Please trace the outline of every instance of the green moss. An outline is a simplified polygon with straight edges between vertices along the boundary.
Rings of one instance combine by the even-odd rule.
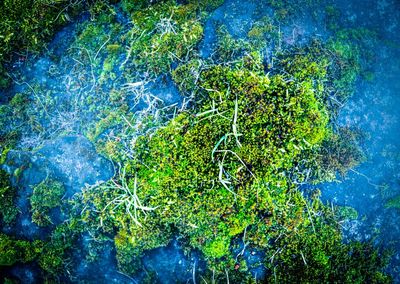
[[[347,51],[344,53],[337,51],[331,43],[327,45],[317,41],[313,41],[310,45],[300,48],[283,52],[279,56],[279,63],[273,68],[279,72],[285,71],[298,80],[306,80],[312,83],[317,93],[317,97],[328,103],[330,114],[334,115],[341,104],[336,102],[342,102],[352,94],[355,81],[359,73],[359,57],[352,57],[358,55],[358,50],[356,46],[351,45],[346,41],[337,40],[337,43]],[[334,89],[337,91],[334,96],[327,90]],[[346,47],[341,46],[342,42]]]
[[[18,262],[29,262],[35,259],[41,252],[42,241],[31,242],[27,241],[14,239],[14,238],[0,232],[0,266],[9,266],[14,264]]]
[[[328,28],[334,31],[338,30],[340,21],[339,21],[341,14],[339,9],[333,5],[327,5],[325,9],[326,19],[326,23]]]
[[[39,246],[36,245],[37,249],[40,249],[40,254],[36,258],[37,262],[42,270],[44,271],[46,276],[55,277],[61,275],[64,271],[65,267],[65,263],[68,259],[68,250],[70,250],[76,240],[76,235],[71,229],[71,222],[65,222],[65,223],[58,225],[52,232],[49,238]]]
[[[357,243],[343,244],[341,235],[333,213],[327,208],[322,205],[320,201],[316,200],[308,205],[304,213],[308,215],[306,211],[315,212],[320,212],[324,214],[324,218],[316,218],[304,215],[303,218],[307,218],[312,223],[299,221],[295,231],[288,230],[285,237],[281,237],[275,240],[271,258],[267,257],[265,265],[275,272],[268,277],[269,281],[288,282],[298,282],[302,283],[319,282],[329,282],[331,278],[339,282],[344,283],[355,281],[358,283],[373,282],[378,283],[390,283],[390,277],[382,273],[382,268],[386,266],[388,260],[387,256],[381,256],[377,250],[370,244],[366,243]]]
[[[18,251],[13,247],[14,243],[13,239],[10,237],[4,234],[0,234],[0,246],[1,248],[0,253],[1,251],[0,258],[0,265],[4,266],[8,266],[13,264],[18,261]]]
[[[51,209],[58,207],[62,204],[62,198],[65,193],[65,189],[62,183],[51,179],[47,179],[42,182],[33,188],[33,192],[30,198],[31,207],[32,215],[32,221],[40,226],[45,226],[51,224],[52,220],[48,214]]]
[[[393,208],[400,209],[400,195],[398,196],[397,196],[389,200],[385,203],[385,207],[389,208]]]
[[[107,130],[121,123],[122,119],[121,113],[122,115],[123,113],[124,112],[116,111],[112,112],[106,111],[104,114],[104,118],[102,118],[97,122],[93,128],[89,129],[87,134],[86,135],[92,142],[96,141],[99,136]]]
[[[274,10],[274,16],[278,21],[287,22],[300,14],[299,12],[307,9],[310,10],[315,10],[316,5],[321,1],[318,0],[314,1],[306,0],[267,0],[266,3],[271,6]]]
[[[36,1],[16,0],[5,0],[0,3],[0,17],[2,20],[0,24],[0,29],[1,33],[0,40],[0,87],[7,87],[9,83],[9,78],[5,75],[3,67],[5,62],[9,60],[13,52],[25,51],[36,52],[40,51],[56,30],[60,26],[70,21],[73,16],[78,14],[83,8],[82,2],[71,3],[66,0],[55,1],[51,6],[46,1],[34,0]]]
[[[353,220],[358,219],[358,213],[353,207],[347,206],[341,206],[337,208],[336,209],[336,213],[338,217],[339,220]]]
[[[252,27],[249,31],[247,35],[250,41],[251,41],[252,47],[261,50],[265,45],[270,44],[274,41],[279,40],[280,34],[279,28],[270,17],[265,16],[260,20],[255,22]]]
[[[199,20],[196,16],[196,6],[192,4],[176,6],[171,0],[166,2],[156,4],[145,9],[135,12],[132,17],[135,28],[130,31],[129,36],[131,38],[128,56],[132,61],[131,62],[135,68],[157,75],[169,71],[171,62],[184,60],[203,36],[203,28]]]
[[[178,88],[179,86],[180,91],[185,92],[189,91],[196,90],[197,86],[198,79],[199,79],[203,62],[200,60],[192,60],[186,64],[180,65],[174,70],[172,72],[172,77],[175,82],[179,82]]]
[[[38,261],[40,267],[45,271],[50,274],[54,275],[58,275],[62,270],[64,261],[63,256],[63,249],[61,248],[56,247],[51,244],[44,248],[43,254],[40,255]]]
[[[134,12],[135,11],[141,10],[148,7],[150,5],[149,1],[145,0],[122,0],[122,6],[124,10],[130,13]]]
[[[141,224],[140,226],[132,224],[131,225],[129,230],[125,229],[121,229],[116,236],[114,242],[117,253],[116,257],[117,257],[118,264],[122,271],[129,274],[133,274],[140,269],[140,258],[145,250],[153,249],[162,246],[166,246],[172,237],[167,228],[161,229],[164,227],[158,224],[154,224],[154,220],[150,220]]]
[[[199,75],[198,85],[203,99],[197,110],[197,115],[182,114],[173,119],[169,124],[150,137],[139,137],[136,143],[137,159],[131,161],[121,176],[121,185],[126,184],[123,188],[128,188],[146,209],[129,207],[131,215],[125,214],[128,204],[121,205],[116,212],[108,206],[99,217],[105,227],[114,226],[121,228],[116,243],[120,264],[125,265],[124,259],[130,259],[144,249],[143,244],[159,244],[152,232],[164,232],[163,226],[174,227],[187,238],[191,246],[200,249],[211,262],[219,258],[229,256],[229,244],[233,238],[243,232],[246,227],[257,222],[257,216],[273,205],[267,187],[261,189],[252,183],[259,177],[263,177],[270,185],[285,188],[287,184],[281,173],[291,168],[298,155],[304,150],[319,145],[325,136],[327,116],[322,104],[315,98],[310,84],[286,82],[282,76],[268,77],[259,72],[254,74],[251,61],[240,63],[238,69],[219,66],[207,69]],[[110,185],[91,191],[87,198],[99,208],[127,194],[112,186],[108,189]],[[174,78],[185,78],[183,74],[192,68],[181,68],[182,75]],[[182,88],[194,85],[178,82]]]
[[[354,277],[368,281],[380,275],[383,282],[389,279],[379,271],[385,264],[378,258],[367,258],[377,252],[372,249],[362,255],[348,255],[354,245],[344,245],[337,223],[338,216],[320,202],[316,193],[312,201],[307,200],[287,176],[296,177],[300,182],[305,179],[301,167],[303,161],[315,161],[321,148],[333,135],[328,127],[328,113],[324,105],[324,85],[329,74],[329,57],[316,58],[316,52],[310,56],[303,54],[282,63],[288,72],[284,75],[265,76],[260,54],[255,51],[244,56],[238,55],[236,63],[229,65],[214,65],[203,68],[205,62],[193,60],[179,66],[171,75],[183,93],[196,95],[195,107],[192,113],[179,113],[165,126],[150,135],[138,137],[130,159],[120,171],[115,180],[84,192],[84,204],[90,204],[87,208],[95,207],[100,214],[87,209],[82,211],[84,221],[90,227],[100,226],[106,233],[112,228],[118,228],[115,243],[120,268],[128,273],[134,271],[138,264],[138,258],[144,251],[167,243],[174,233],[183,238],[189,248],[198,248],[218,275],[225,275],[227,267],[233,276],[245,278],[246,271],[235,270],[235,260],[230,251],[230,243],[247,229],[246,239],[251,245],[267,252],[265,265],[282,283],[296,279],[305,282]],[[349,158],[342,163],[338,162],[341,167],[353,166],[356,159]],[[352,132],[343,130],[340,138],[349,140]],[[362,265],[376,267],[369,272],[363,273]],[[342,267],[345,262],[352,263],[349,267]],[[116,145],[109,145],[112,152]]]
[[[224,2],[223,0],[203,0],[199,1],[195,0],[188,0],[187,3],[191,6],[193,10],[200,14],[203,14],[203,16],[209,12],[214,10]],[[122,6],[124,10],[130,13],[138,11],[144,10],[153,4],[153,5],[163,1],[158,0],[159,1],[155,1],[137,0],[122,0]],[[163,2],[168,2],[171,4],[176,5],[178,1],[165,1]]]
[[[231,239],[228,237],[222,238],[224,237],[220,237],[218,238],[213,240],[207,241],[204,245],[202,249],[206,258],[210,258],[214,259],[223,257],[229,255],[230,250],[229,252],[230,243]]]
[[[77,37],[76,42],[78,46],[86,48],[88,50],[93,51],[94,54],[101,46],[108,39],[106,31],[104,30],[107,25],[103,25],[96,22],[94,22],[84,26],[86,27],[81,31]]]
[[[326,179],[331,180],[335,179],[336,173],[340,173],[343,176],[352,168],[358,165],[365,160],[364,154],[358,144],[363,135],[359,131],[346,128],[340,128],[337,134],[331,133],[325,140],[320,150],[320,155],[318,161],[318,170],[315,171],[321,176],[317,179]]]
[[[26,93],[16,93],[11,100],[9,104],[9,105],[14,116],[14,118],[24,119],[28,118],[26,116],[26,111],[28,107],[29,103],[31,103],[31,101]]]
[[[225,26],[221,26],[217,31],[218,40],[213,57],[217,63],[230,62],[236,60],[243,55],[246,51],[250,50],[249,42],[239,39],[234,39],[227,30]]]
[[[251,283],[252,277],[244,260],[231,252],[231,244],[241,237],[249,247],[266,252],[263,264],[269,273],[266,282],[329,282],[333,279],[342,282],[386,283],[390,279],[381,271],[386,263],[373,246],[358,243],[344,244],[337,221],[343,218],[356,218],[356,212],[348,208],[332,210],[318,200],[318,193],[311,194],[311,199],[305,198],[296,185],[309,181],[308,169],[323,173],[315,180],[324,180],[338,172],[343,173],[360,162],[362,155],[357,146],[357,134],[343,129],[334,134],[327,123],[337,108],[333,107],[332,90],[338,91],[339,101],[347,98],[360,71],[361,47],[348,40],[364,41],[367,36],[362,30],[341,32],[326,44],[315,41],[310,45],[283,51],[278,24],[266,16],[253,24],[246,39],[236,40],[223,29],[218,30],[218,43],[211,61],[199,60],[196,48],[203,35],[203,24],[208,12],[221,4],[220,0],[200,1],[190,0],[178,5],[176,1],[122,1],[123,10],[127,11],[133,24],[122,27],[116,19],[116,9],[106,1],[95,1],[91,7],[91,23],[80,26],[74,45],[69,51],[75,59],[92,68],[92,74],[82,74],[82,78],[94,84],[93,94],[87,94],[83,103],[98,120],[83,130],[100,151],[116,163],[117,172],[113,180],[83,189],[71,202],[69,220],[54,229],[46,242],[27,242],[0,235],[1,263],[11,265],[16,262],[36,261],[45,272],[55,277],[64,273],[68,265],[66,261],[77,237],[87,231],[95,240],[89,246],[88,261],[99,259],[99,240],[113,239],[120,272],[134,274],[141,265],[140,258],[144,251],[167,245],[175,235],[181,240],[187,250],[197,249],[202,252],[213,274],[209,279],[218,283],[230,279],[232,283]],[[153,79],[163,73],[171,74],[180,91],[192,98],[192,109],[175,113],[169,122],[155,120],[159,114],[143,118],[128,113],[127,97],[131,94],[120,84]],[[42,226],[51,224],[50,209],[61,206],[65,188],[56,181],[46,180],[34,188],[31,200],[33,221]],[[17,94],[9,106],[0,108],[1,124],[10,129],[9,120],[3,118],[14,114],[24,120],[31,98],[25,94]],[[304,1],[269,1],[281,21],[288,19]],[[262,49],[276,44],[281,52],[266,66]],[[10,142],[14,134],[7,130],[1,137]],[[13,143],[1,141],[3,152]],[[172,71],[173,62],[179,66]],[[13,191],[5,186],[5,193]]]
[[[338,89],[342,89],[346,87],[347,82],[354,82],[357,76],[360,71],[360,68],[358,64],[359,53],[358,49],[354,48],[354,45],[347,43],[349,42],[338,39],[337,40],[333,40],[329,43],[329,47],[336,55],[339,61],[338,63],[343,66],[346,62],[348,65],[343,68],[341,78],[335,81],[335,85]]]
[[[10,181],[10,177],[4,170],[0,170],[0,212],[2,219],[4,223],[8,224],[12,223],[15,219],[19,211],[17,207],[14,204],[14,198],[16,194],[16,189],[11,185]]]
[[[58,276],[62,273],[66,258],[66,250],[70,248],[75,239],[71,232],[66,224],[64,224],[57,227],[52,233],[49,239],[45,241],[37,240],[33,241],[19,240],[4,234],[0,234],[0,266],[9,266],[20,262],[24,263],[29,262],[36,261],[46,274],[43,275]]]
[[[0,62],[0,89],[5,89],[11,84],[11,80],[8,75],[7,76],[6,70],[3,65],[3,62]]]
[[[111,53],[119,53],[121,51],[122,47],[118,44],[110,44],[106,46],[107,51]]]
[[[205,11],[205,12],[209,12],[214,10],[224,3],[224,0],[204,0],[200,1],[194,0],[188,0],[188,2],[196,7],[200,12]]]

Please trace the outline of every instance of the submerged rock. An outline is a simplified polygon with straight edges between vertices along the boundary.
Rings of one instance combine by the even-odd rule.
[[[63,183],[67,191],[66,195],[71,196],[82,188],[86,184],[94,184],[100,181],[105,181],[111,178],[114,172],[112,163],[97,153],[93,144],[83,136],[66,136],[46,143],[42,148],[35,152],[13,151],[9,151],[6,166],[9,172],[17,172],[15,179],[15,183],[27,186],[31,186],[37,184],[46,178],[51,177]]]
[[[217,28],[222,25],[225,25],[229,33],[236,38],[244,38],[251,27],[252,23],[263,16],[272,14],[272,10],[261,3],[256,4],[256,2],[250,1],[228,0],[223,3],[220,7],[215,10],[205,24],[205,35],[203,40],[200,45],[200,53],[203,58],[206,58],[210,56],[214,47],[217,42]]]
[[[12,150],[8,154],[6,163],[4,167],[9,173],[13,174],[13,182],[18,189],[16,199],[16,205],[20,212],[16,221],[12,226],[4,226],[2,229],[3,232],[32,240],[36,238],[44,239],[49,232],[49,228],[40,227],[32,222],[30,200],[33,191],[33,187],[48,178],[56,180],[62,183],[66,190],[64,198],[68,198],[82,189],[87,184],[91,185],[101,181],[105,181],[113,177],[114,171],[112,163],[97,153],[93,144],[83,136],[66,136],[50,141],[37,151],[33,152],[29,152]],[[52,218],[55,223],[61,223],[65,218],[64,214],[55,208],[51,212]]]
[[[78,191],[86,184],[94,184],[100,181],[105,181],[111,178],[114,172],[112,163],[97,153],[92,143],[83,136],[67,136],[50,142],[40,149],[37,153],[48,160],[50,168],[54,171],[59,181],[63,182],[67,189],[67,195],[69,196]]]

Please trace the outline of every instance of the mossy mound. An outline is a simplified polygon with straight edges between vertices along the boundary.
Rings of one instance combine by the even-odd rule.
[[[140,137],[136,142],[135,148],[137,156],[124,167],[118,179],[84,192],[85,200],[89,205],[83,222],[96,226],[100,223],[105,232],[112,227],[118,232],[115,240],[118,261],[122,270],[130,274],[143,251],[166,244],[176,234],[186,240],[188,248],[196,248],[202,251],[211,268],[225,277],[225,270],[229,269],[232,279],[244,279],[250,275],[234,268],[238,260],[231,251],[232,241],[245,233],[249,245],[256,248],[266,250],[265,265],[270,270],[271,279],[311,281],[335,279],[339,277],[346,281],[354,276],[364,280],[388,278],[375,269],[365,275],[361,263],[373,262],[370,266],[383,267],[379,259],[367,259],[374,249],[361,255],[348,256],[349,252],[358,247],[363,250],[363,245],[348,246],[343,244],[339,229],[332,212],[320,202],[317,196],[310,200],[304,197],[290,177],[299,171],[297,165],[321,145],[328,134],[328,114],[322,102],[316,98],[311,82],[306,80],[290,80],[280,75],[268,76],[247,61],[248,65],[240,64],[236,67],[214,66],[201,71],[196,85],[199,99],[194,113],[181,113],[152,135]],[[176,70],[175,80],[179,84],[188,79],[187,66],[183,65]],[[182,86],[194,86],[186,81]],[[101,214],[93,214],[94,207]],[[347,260],[350,267],[342,267]]]

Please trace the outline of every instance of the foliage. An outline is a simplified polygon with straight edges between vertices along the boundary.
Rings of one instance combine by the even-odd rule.
[[[0,266],[9,266],[15,264],[13,263],[21,262],[25,263],[31,261],[35,258],[41,253],[41,249],[42,243],[41,241],[36,241],[32,242],[21,240],[17,240],[5,234],[0,233]]]
[[[38,240],[33,241],[19,240],[2,233],[0,233],[0,266],[9,266],[20,262],[24,263],[33,261],[37,261],[40,267],[47,273],[54,276],[60,275],[64,266],[63,266],[66,260],[66,250],[70,249],[75,240],[75,238],[70,229],[67,225],[64,224],[57,227],[46,241]]]
[[[316,100],[308,83],[296,82],[286,82],[282,76],[269,77],[246,69],[241,64],[239,69],[216,66],[201,73],[199,81],[204,99],[195,116],[184,113],[177,116],[166,127],[159,130],[151,137],[140,137],[137,142],[137,158],[130,163],[121,175],[121,182],[114,182],[89,192],[88,201],[102,212],[98,217],[88,213],[105,227],[117,227],[120,233],[116,239],[117,250],[124,252],[142,250],[143,244],[152,243],[152,232],[165,231],[161,226],[172,226],[188,239],[191,246],[201,249],[210,262],[230,254],[229,248],[232,238],[240,234],[248,226],[257,222],[257,216],[267,209],[268,188],[261,189],[252,184],[259,176],[266,180],[270,187],[286,187],[285,172],[291,169],[293,162],[303,149],[311,148],[320,143],[324,137],[327,118],[323,105]],[[151,239],[140,243],[132,240],[141,240],[145,235]]]
[[[386,202],[385,206],[388,208],[395,208],[400,209],[400,195],[397,196],[393,198],[392,198]]]
[[[170,70],[170,63],[183,60],[187,58],[194,47],[200,40],[203,34],[203,29],[199,19],[196,17],[196,5],[192,4],[182,5],[176,6],[173,1],[167,1],[150,6],[146,9],[134,12],[132,17],[134,28],[130,30],[129,35],[130,40],[129,43],[128,55],[134,68],[157,75]]]
[[[250,48],[249,43],[242,39],[235,39],[227,30],[225,26],[220,26],[217,31],[217,36],[218,40],[212,58],[215,63],[221,63],[228,64],[231,62],[236,60],[244,55]]]
[[[335,74],[332,78],[334,88],[343,93],[352,94],[353,90],[352,86],[359,75],[368,74],[368,71],[375,62],[374,47],[377,37],[376,33],[366,28],[357,28],[353,29],[343,29],[338,31],[333,38],[330,39],[327,44],[328,49],[332,51],[335,59],[335,68],[330,71]]]
[[[362,138],[360,133],[355,130],[347,128],[340,128],[337,133],[330,134],[325,140],[321,148],[318,163],[318,175],[322,176],[319,178],[328,179],[335,179],[336,173],[340,173],[343,177],[348,171],[348,170],[360,164],[365,158],[363,151],[359,148],[358,142]]]
[[[274,22],[272,18],[265,16],[257,21],[253,23],[253,24],[247,35],[249,41],[252,47],[252,49],[261,50],[267,46],[272,46],[277,45],[278,50],[281,44],[280,42],[282,34],[281,33],[278,25]],[[266,67],[271,68],[271,65]],[[266,63],[269,65],[270,62]]]
[[[319,201],[317,193],[311,201],[304,197],[289,177],[298,175],[300,180],[305,180],[300,164],[305,160],[315,161],[316,154],[333,134],[328,128],[328,113],[323,103],[324,85],[329,74],[327,57],[320,59],[305,53],[293,61],[282,61],[287,75],[265,76],[259,54],[255,52],[238,58],[228,66],[220,65],[207,66],[200,60],[189,61],[173,71],[173,78],[183,92],[196,94],[194,113],[180,113],[166,125],[152,134],[137,138],[132,158],[121,170],[115,179],[99,186],[90,188],[83,193],[83,221],[89,229],[99,227],[105,232],[118,231],[115,241],[120,268],[126,272],[132,272],[138,264],[138,258],[144,250],[167,244],[173,234],[183,237],[188,247],[199,249],[208,261],[209,266],[221,281],[229,271],[232,279],[246,279],[246,269],[236,271],[236,262],[231,250],[231,242],[246,231],[246,239],[252,246],[266,251],[265,265],[269,270],[269,281],[277,280],[284,282],[298,280],[305,282],[329,281],[333,279],[384,282],[391,280],[381,272],[385,264],[376,250],[367,244],[343,244],[337,215]],[[346,167],[351,160],[337,164]]]
[[[335,214],[336,214],[339,220],[346,220],[346,219],[350,220],[354,220],[358,218],[358,213],[353,207],[347,206],[338,206],[335,210]]]
[[[145,0],[122,0],[122,5],[125,10],[130,13],[137,11],[142,10],[146,8],[151,4],[153,4],[159,2],[163,2],[160,0],[151,1]],[[190,1],[185,1],[192,5],[194,5],[196,10],[200,12],[206,12],[211,11],[215,9],[224,2],[222,1],[224,0],[199,0],[201,1],[193,0],[188,0]]]
[[[359,65],[360,61],[358,47],[344,40],[333,38],[325,44],[315,39],[310,45],[304,46],[291,51],[285,51],[280,54],[278,64],[273,68],[279,72],[286,71],[295,78],[302,80],[309,80],[318,92],[318,97],[324,100],[329,109],[331,114],[334,116],[345,100],[350,97],[353,91],[355,82],[360,71]]]
[[[117,251],[117,261],[123,272],[131,274],[139,270],[140,257],[144,251],[167,245],[171,238],[172,237],[169,230],[154,220],[148,220],[150,221],[140,226],[132,225],[125,229],[120,230],[115,237],[115,247]]]
[[[303,11],[306,9],[311,10],[316,10],[315,7],[322,1],[318,0],[294,0],[296,1],[290,0],[266,0],[267,4],[274,8],[274,17],[278,20],[283,22],[287,22],[295,16],[299,14],[299,11]]]
[[[329,5],[325,7],[325,8],[326,19],[327,27],[332,30],[338,30],[340,21],[339,21],[341,14],[339,9],[333,5]]]
[[[49,210],[62,205],[62,198],[65,192],[63,184],[55,180],[47,179],[42,182],[33,188],[33,193],[30,199],[32,215],[32,221],[40,226],[45,226],[53,223],[48,213],[51,211]]]
[[[303,283],[313,283],[337,281],[341,283],[346,283],[354,281],[361,282],[390,283],[390,278],[382,273],[381,269],[385,267],[386,259],[378,257],[378,252],[369,244],[354,243],[343,244],[339,226],[334,212],[322,204],[317,195],[313,196],[311,201],[305,200],[296,189],[273,197],[272,198],[276,204],[269,215],[264,218],[257,227],[249,231],[247,235],[250,240],[267,249],[267,255],[265,259],[265,265],[271,272],[268,277],[268,281],[274,281],[288,283],[296,282]],[[290,209],[285,205],[286,198],[290,198],[292,205]]]
[[[5,62],[9,62],[13,52],[20,53],[23,57],[27,56],[26,52],[36,52],[41,50],[45,44],[54,33],[57,28],[66,23],[82,9],[81,1],[72,2],[67,0],[48,1],[44,0],[36,0],[32,1],[22,0],[5,0],[0,3],[0,17],[2,20],[0,23],[0,88],[6,87],[9,82],[3,70]]]
[[[148,7],[152,1],[144,0],[123,0],[121,1],[123,9],[124,9],[126,12],[131,13],[135,11],[142,10]],[[153,1],[156,2],[161,2],[159,1]]]
[[[15,188],[11,185],[10,181],[10,177],[4,170],[0,170],[0,212],[2,219],[4,223],[8,224],[12,223],[15,219],[18,213],[19,212],[17,208],[14,204]]]
[[[48,239],[43,243],[43,247],[41,252],[37,259],[39,266],[48,274],[54,276],[59,276],[63,271],[65,267],[64,265],[67,260],[67,252],[71,249],[73,245],[76,241],[76,236],[71,227],[71,223],[64,223],[57,226],[53,231]]]
[[[372,244],[354,242],[356,243],[343,244],[340,233],[336,225],[331,223],[334,219],[329,214],[327,209],[319,208],[324,211],[324,218],[315,218],[312,227],[309,226],[305,227],[300,226],[295,234],[291,234],[284,236],[274,243],[274,247],[279,248],[272,257],[266,264],[273,272],[270,276],[270,281],[287,282],[314,283],[326,282],[355,283],[391,283],[391,278],[382,272],[383,268],[387,265],[388,258],[380,255],[378,251],[374,248]],[[313,206],[312,210],[315,210],[315,203]]]

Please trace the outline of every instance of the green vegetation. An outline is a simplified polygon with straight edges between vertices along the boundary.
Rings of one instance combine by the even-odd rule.
[[[335,179],[338,172],[342,175],[365,159],[358,145],[361,136],[357,131],[345,128],[333,129],[332,125],[338,110],[351,94],[356,80],[361,72],[361,50],[369,43],[367,30],[346,30],[324,43],[316,40],[307,45],[289,48],[282,43],[282,35],[276,21],[286,20],[295,10],[290,0],[268,1],[276,10],[275,19],[265,17],[253,24],[245,39],[234,39],[223,26],[218,29],[218,41],[211,59],[199,59],[197,46],[203,36],[203,25],[209,13],[224,1],[219,0],[201,1],[190,0],[181,5],[174,1],[122,1],[119,7],[109,3],[118,1],[95,1],[89,6],[91,21],[80,24],[74,41],[67,54],[75,60],[70,68],[78,71],[67,78],[67,92],[79,90],[79,97],[66,107],[52,90],[44,90],[40,83],[29,85],[0,110],[2,162],[8,150],[14,147],[20,131],[25,131],[46,139],[75,132],[77,127],[94,143],[99,151],[115,162],[117,172],[112,180],[84,188],[70,200],[63,199],[65,189],[62,183],[48,178],[34,187],[30,198],[32,221],[40,226],[48,226],[51,233],[40,241],[18,240],[0,233],[0,266],[9,266],[19,262],[36,261],[50,279],[66,273],[71,250],[82,235],[90,234],[87,259],[93,261],[99,258],[102,245],[113,242],[120,271],[130,276],[140,269],[140,258],[145,251],[167,245],[175,236],[181,240],[186,251],[200,250],[210,267],[203,277],[219,283],[228,279],[235,283],[253,281],[247,262],[242,255],[233,254],[233,245],[242,240],[249,248],[266,253],[260,263],[267,269],[265,282],[293,282],[388,283],[391,279],[383,272],[388,258],[369,243],[343,243],[339,221],[357,218],[357,212],[350,207],[332,208],[320,202],[318,189],[305,194],[299,189],[300,185]],[[6,43],[0,50],[0,63],[17,46],[30,51],[38,51],[55,29],[80,9],[81,5],[68,5],[62,0],[43,6],[46,1],[34,1],[32,11],[28,12],[27,3],[20,6],[27,20],[17,37],[7,32],[0,40]],[[191,100],[186,109],[169,108],[146,91],[146,85],[158,78],[165,81],[167,76],[172,78],[178,89]],[[13,203],[15,189],[9,185],[9,177],[2,170],[0,189],[1,197],[0,212],[4,223],[12,223],[18,212]],[[67,215],[65,222],[56,226],[50,216],[53,209],[62,206]],[[7,0],[2,5],[12,12],[6,18],[12,31],[20,31],[15,28],[15,10]],[[121,7],[131,24],[122,25],[117,16]],[[30,24],[38,12],[47,13],[43,23]],[[263,49],[267,46],[274,46],[272,58],[266,58]],[[29,150],[39,145],[28,142],[17,146]],[[135,107],[145,101],[146,109],[136,111]],[[388,207],[396,207],[397,198],[388,202]],[[327,12],[334,18],[336,12],[328,7]],[[23,170],[18,168],[15,172],[16,179]]]
[[[153,73],[156,75],[169,71],[171,62],[178,61],[190,56],[190,53],[201,38],[203,33],[203,28],[196,15],[196,11],[194,5],[188,5],[176,6],[173,1],[166,1],[166,2],[151,6],[147,9],[135,12],[132,16],[134,27],[129,33],[130,41],[128,56],[133,62],[133,68]]]
[[[40,254],[37,257],[37,261],[39,265],[50,278],[58,277],[65,272],[65,262],[68,257],[68,252],[73,246],[76,241],[76,237],[72,231],[71,224],[64,223],[57,226],[51,234],[46,240],[43,244]]]
[[[339,220],[354,220],[358,218],[358,213],[354,208],[347,206],[340,206],[336,208],[335,212]]]
[[[6,266],[10,266],[16,263],[24,263],[36,261],[43,270],[49,280],[54,279],[62,274],[63,272],[66,256],[66,251],[72,247],[72,245],[76,239],[71,233],[71,229],[64,224],[56,227],[49,238],[45,241],[39,240],[31,241],[23,240],[19,240],[0,232],[0,267]]]
[[[195,0],[189,0],[184,2],[194,7],[192,8],[198,12],[205,13],[211,11],[215,9],[223,3],[223,0],[203,0],[199,1]],[[122,5],[125,10],[130,13],[142,10],[144,10],[150,6],[151,2],[144,0],[122,0]],[[176,4],[176,1],[171,1],[167,0],[169,1],[164,1],[164,2],[168,2]],[[156,2],[161,2],[163,1],[153,1]]]
[[[317,40],[312,41],[309,45],[293,50],[288,50],[281,53],[280,59],[278,65],[273,68],[281,72],[282,69],[288,72],[298,79],[310,81],[318,92],[318,97],[324,101],[328,108],[331,115],[335,116],[337,111],[352,94],[357,76],[361,73],[359,65],[360,60],[358,46],[353,44],[346,40],[334,37],[330,39],[327,43],[323,43]]]
[[[390,278],[380,270],[386,266],[387,258],[381,258],[378,252],[373,248],[371,244],[357,243],[343,244],[341,236],[336,219],[330,209],[322,204],[318,199],[314,199],[312,203],[302,210],[298,207],[294,206],[298,218],[292,221],[293,230],[287,229],[280,233],[280,238],[276,239],[267,239],[264,241],[273,241],[272,252],[266,259],[266,266],[270,268],[273,272],[270,276],[270,281],[307,283],[314,282],[324,282],[337,281],[341,283],[350,283],[353,281],[360,283],[368,282],[375,283],[390,283]],[[320,218],[314,216],[318,212],[322,213],[324,217]],[[307,217],[308,214],[314,217]],[[288,211],[285,207],[284,212]]]
[[[18,210],[15,206],[14,204],[15,188],[11,185],[9,176],[4,170],[0,170],[0,213],[2,220],[5,224],[9,224],[13,222],[15,219],[19,211]]]
[[[105,233],[114,227],[118,232],[115,241],[120,268],[126,272],[132,271],[144,250],[166,244],[175,233],[184,238],[189,247],[201,250],[210,266],[221,279],[225,277],[226,269],[230,271],[232,279],[250,276],[243,270],[235,271],[235,259],[230,249],[231,243],[246,231],[246,239],[252,246],[266,251],[265,266],[272,271],[270,280],[291,281],[296,279],[304,282],[335,279],[386,282],[390,279],[380,271],[385,264],[369,245],[357,244],[343,245],[336,216],[315,197],[312,201],[306,200],[289,177],[297,175],[298,181],[306,179],[297,166],[305,159],[313,159],[315,154],[330,134],[328,127],[328,114],[321,99],[316,98],[320,93],[314,91],[312,77],[327,75],[327,64],[313,63],[315,67],[303,70],[299,75],[294,67],[289,78],[282,75],[266,76],[256,53],[251,56],[245,56],[231,67],[217,65],[193,73],[193,68],[201,68],[194,62],[179,66],[173,73],[173,78],[183,91],[189,93],[195,90],[198,101],[194,113],[181,113],[150,136],[142,136],[137,139],[134,151],[135,155],[121,171],[116,179],[100,186],[88,189],[83,195],[85,207],[82,220],[89,229],[100,227]]]
[[[395,196],[397,197],[392,198],[386,202],[385,206],[389,208],[395,208],[400,209],[400,194],[399,196]]]
[[[40,226],[46,226],[52,224],[52,220],[48,214],[51,209],[58,207],[62,204],[62,198],[65,192],[63,184],[57,181],[49,179],[47,179],[42,182],[33,188],[33,192],[30,198],[31,207],[32,215],[32,221]]]
[[[295,16],[299,15],[299,11],[303,11],[307,9],[313,11],[317,14],[318,8],[318,4],[321,4],[322,0],[265,0],[274,10],[274,16],[278,21],[285,22],[292,20]]]
[[[318,163],[319,167],[319,174],[323,176],[322,178],[328,180],[333,180],[336,178],[336,174],[339,173],[343,176],[352,168],[358,165],[365,160],[364,154],[358,145],[358,143],[361,139],[361,134],[354,130],[347,128],[340,128],[337,133],[329,135],[325,140],[320,151],[320,155]]]
[[[200,249],[208,256],[222,256],[227,253],[231,238],[243,231],[245,227],[256,221],[256,216],[249,213],[264,199],[256,200],[257,188],[250,189],[253,180],[259,176],[267,180],[270,186],[285,186],[284,172],[290,169],[293,163],[302,150],[318,144],[323,139],[327,118],[323,106],[313,97],[313,93],[308,84],[298,85],[287,83],[279,76],[271,78],[242,69],[233,70],[219,65],[202,73],[200,83],[207,98],[198,110],[196,116],[182,114],[173,119],[166,127],[156,132],[151,139],[141,136],[137,142],[138,157],[127,166],[126,172],[121,179],[127,184],[119,190],[114,187],[109,193],[111,202],[123,193],[121,189],[137,191],[130,194],[144,205],[130,208],[134,217],[133,221],[129,215],[119,216],[126,210],[129,203],[119,207],[122,213],[104,211],[104,220],[124,218],[118,226],[130,228],[133,240],[137,233],[142,231],[140,218],[142,214],[152,214],[154,219],[178,228],[184,234],[190,236],[191,245]],[[89,200],[101,200],[96,197]],[[103,197],[101,202],[108,202]],[[111,204],[107,209],[113,210]],[[226,215],[226,220],[220,218]]]
[[[0,18],[2,19],[0,23],[0,88],[6,87],[9,83],[9,78],[5,75],[4,63],[12,60],[13,53],[19,55],[25,61],[29,55],[29,52],[37,52],[42,49],[58,27],[67,23],[82,9],[82,1],[73,2],[66,0],[49,1],[45,0],[36,0],[32,1],[22,0],[5,0],[0,3]]]
[[[33,260],[41,252],[35,247],[40,247],[42,242],[37,241],[32,245],[29,241],[17,240],[2,233],[0,233],[0,252],[1,250],[0,259],[0,266],[9,266],[15,263],[20,262],[28,262]]]

